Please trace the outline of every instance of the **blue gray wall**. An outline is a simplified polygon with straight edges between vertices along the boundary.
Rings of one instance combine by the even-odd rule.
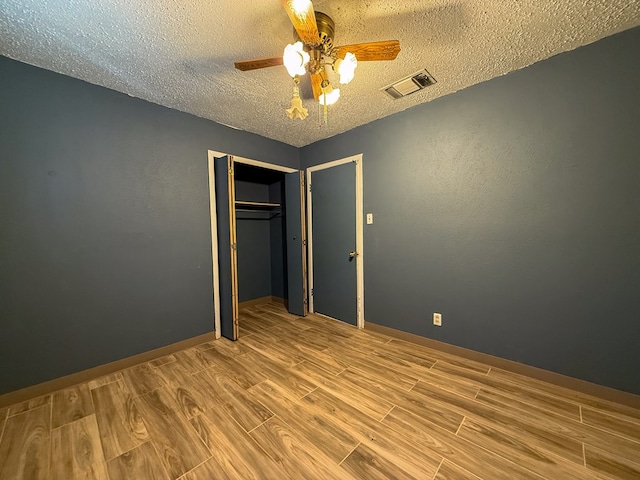
[[[374,213],[374,225],[365,226],[365,317],[368,321],[598,383],[640,394],[640,169],[640,61],[640,27],[504,76],[303,148],[302,163],[304,167],[360,153],[364,154],[364,211]],[[443,327],[432,327],[431,313],[443,313]]]
[[[150,103],[2,57],[0,59],[0,394],[156,348],[213,330],[213,321],[207,151],[213,149],[297,168],[299,164],[299,149]]]

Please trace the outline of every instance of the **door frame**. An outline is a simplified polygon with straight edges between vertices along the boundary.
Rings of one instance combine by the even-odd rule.
[[[261,161],[234,155],[233,153],[208,150],[208,179],[211,234],[212,254],[213,293],[214,315],[214,333],[217,340],[221,335],[220,327],[220,289],[218,259],[217,222],[217,216],[215,192],[215,178],[214,159],[229,155],[233,156],[234,163],[240,163],[278,171],[288,173],[299,171],[299,169],[290,168]]]
[[[364,328],[364,263],[363,240],[363,172],[362,168],[363,160],[363,154],[358,154],[306,168],[307,180],[307,252],[308,258],[307,263],[307,267],[309,291],[313,292],[313,240],[312,199],[311,176],[313,172],[341,165],[352,162],[356,164],[356,183],[355,187],[356,199],[356,250],[359,254],[356,258],[357,306],[357,328]],[[314,314],[313,295],[309,294],[309,312]]]

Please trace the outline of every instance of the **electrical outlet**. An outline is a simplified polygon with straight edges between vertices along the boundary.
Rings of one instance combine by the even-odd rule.
[[[442,326],[442,314],[440,313],[434,313],[433,316],[433,324],[436,326]]]
[[[366,216],[366,224],[373,224],[373,214],[371,213],[367,213]]]

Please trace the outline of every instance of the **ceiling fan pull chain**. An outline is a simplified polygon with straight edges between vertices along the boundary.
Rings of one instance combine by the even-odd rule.
[[[318,127],[321,128],[325,127],[325,129],[328,125],[328,106],[326,103],[322,102],[318,102]]]
[[[324,125],[326,127],[328,127],[328,110],[326,102],[326,96],[325,98],[325,102],[323,103]]]

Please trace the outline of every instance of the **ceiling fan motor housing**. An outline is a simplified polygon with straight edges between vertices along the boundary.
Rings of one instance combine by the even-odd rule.
[[[311,58],[307,66],[307,71],[313,74],[319,73],[324,67],[323,56],[328,56],[333,48],[335,31],[335,25],[333,19],[324,13],[316,11],[315,15],[318,33],[318,41],[315,45],[303,42],[294,28],[294,37],[296,41],[301,41],[304,45],[304,50],[308,52]]]
[[[317,45],[305,44],[310,50],[316,47],[323,53],[329,53],[333,47],[334,43],[335,29],[335,24],[332,18],[321,12],[316,11],[315,15],[318,33],[319,34]],[[294,37],[296,41],[302,41],[295,29],[294,30]]]

